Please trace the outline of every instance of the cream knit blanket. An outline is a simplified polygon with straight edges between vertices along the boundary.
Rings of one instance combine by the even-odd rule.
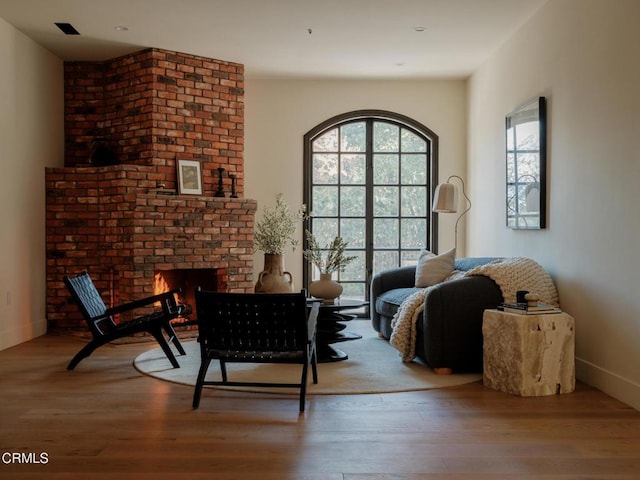
[[[538,263],[531,259],[523,257],[515,257],[495,260],[487,264],[476,267],[466,272],[455,272],[444,281],[450,281],[464,276],[483,275],[493,279],[500,288],[505,302],[515,302],[517,290],[526,290],[539,294],[541,302],[558,306],[558,297],[557,290],[551,277]],[[403,362],[411,362],[414,358],[417,333],[417,321],[424,309],[424,301],[432,286],[416,292],[405,299],[391,321],[392,331],[390,342],[400,353]]]

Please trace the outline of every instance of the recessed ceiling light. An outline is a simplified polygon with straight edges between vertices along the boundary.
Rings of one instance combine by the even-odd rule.
[[[422,26],[416,26],[415,28],[414,26],[414,31],[418,32],[422,32],[426,30],[426,28]]]
[[[128,29],[128,27],[121,25],[117,25],[119,26],[113,26],[114,30],[119,31],[127,31]]]

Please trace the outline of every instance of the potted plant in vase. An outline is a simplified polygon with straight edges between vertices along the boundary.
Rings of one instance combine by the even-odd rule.
[[[319,271],[320,275],[320,279],[312,282],[309,286],[309,293],[316,298],[321,298],[325,304],[333,304],[336,298],[341,295],[343,288],[337,281],[332,280],[332,274],[337,271],[343,271],[347,265],[357,258],[356,256],[348,256],[345,254],[348,243],[338,236],[334,238],[332,242],[323,249],[319,245],[317,240],[313,234],[307,229],[305,232],[308,248],[303,252],[304,257],[314,265]],[[326,251],[326,256],[322,253]]]
[[[293,293],[293,281],[291,273],[284,270],[284,251],[290,245],[294,251],[298,243],[294,236],[298,224],[304,217],[305,208],[304,204],[298,211],[292,211],[283,199],[283,194],[277,194],[275,208],[264,207],[262,219],[256,222],[254,241],[256,248],[264,252],[264,268],[260,273],[255,288],[255,293]]]

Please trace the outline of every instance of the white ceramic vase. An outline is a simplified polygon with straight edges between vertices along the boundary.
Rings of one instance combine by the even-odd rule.
[[[322,299],[324,304],[334,304],[336,298],[342,294],[344,288],[339,283],[331,279],[331,274],[321,273],[319,280],[312,282],[309,286],[309,294],[316,298]]]

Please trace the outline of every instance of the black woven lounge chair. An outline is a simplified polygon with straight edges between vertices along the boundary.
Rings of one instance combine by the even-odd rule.
[[[117,339],[139,333],[146,332],[152,335],[161,347],[174,368],[180,367],[169,345],[169,341],[173,343],[180,354],[185,356],[185,352],[171,325],[170,321],[180,315],[185,306],[177,304],[174,295],[181,290],[174,290],[121,305],[111,308],[107,308],[88,273],[86,271],[75,277],[64,276],[64,282],[87,324],[94,339],[78,352],[68,365],[67,370],[73,370],[80,361],[92,354],[95,349],[107,343]],[[135,310],[141,307],[150,305],[157,302],[161,302],[161,310],[125,322],[117,323],[113,320],[113,315]],[[168,338],[164,337],[165,332]]]
[[[202,359],[193,396],[193,408],[198,408],[203,386],[212,385],[274,387],[300,388],[299,402],[301,413],[305,408],[308,365],[311,364],[314,383],[318,383],[315,340],[319,302],[313,302],[308,306],[305,294],[249,294],[196,291],[195,298]],[[250,382],[228,381],[226,364],[231,362],[301,364],[301,383],[276,383],[260,381]],[[205,380],[209,365],[214,358],[220,361],[222,381]]]

